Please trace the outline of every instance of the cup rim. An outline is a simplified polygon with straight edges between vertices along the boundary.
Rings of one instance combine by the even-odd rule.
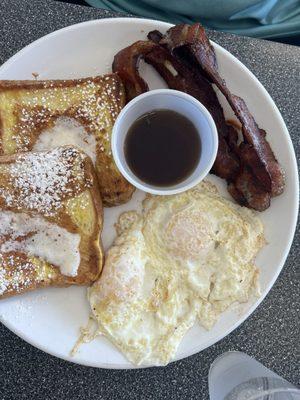
[[[198,100],[187,93],[171,89],[154,89],[140,95],[131,100],[121,111],[114,124],[112,132],[111,145],[112,154],[117,167],[126,180],[130,182],[135,187],[145,192],[156,195],[171,195],[183,192],[193,187],[202,181],[207,175],[211,169],[216,158],[218,147],[218,135],[215,123],[210,113],[204,105]],[[208,123],[210,128],[210,133],[213,138],[213,149],[212,154],[205,168],[189,183],[184,183],[190,176],[190,175],[184,180],[180,182],[181,187],[176,187],[176,185],[167,187],[151,185],[146,183],[145,184],[141,183],[139,178],[131,171],[132,176],[128,174],[119,156],[119,150],[117,146],[118,133],[124,117],[129,110],[139,102],[148,97],[152,97],[158,95],[169,95],[179,97],[188,101],[198,108]],[[166,105],[165,109],[169,109]],[[153,110],[156,109],[154,105]]]

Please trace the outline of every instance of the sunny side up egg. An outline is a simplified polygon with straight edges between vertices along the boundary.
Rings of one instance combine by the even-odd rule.
[[[207,182],[202,182],[199,186],[181,194],[172,196],[148,196],[143,203],[143,213],[132,212],[122,213],[117,226],[118,237],[106,255],[106,261],[101,278],[90,288],[88,294],[93,316],[98,325],[98,333],[103,334],[113,342],[132,363],[139,365],[165,365],[172,359],[182,338],[198,319],[204,328],[210,329],[221,312],[234,302],[247,302],[252,291],[257,290],[258,271],[254,264],[254,258],[264,243],[263,225],[253,212],[221,197],[214,186]]]

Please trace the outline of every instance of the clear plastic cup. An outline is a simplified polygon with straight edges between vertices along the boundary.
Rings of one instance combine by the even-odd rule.
[[[210,400],[300,400],[300,390],[290,383],[249,356],[241,352],[227,352],[216,359],[211,366],[209,373],[209,388]]]

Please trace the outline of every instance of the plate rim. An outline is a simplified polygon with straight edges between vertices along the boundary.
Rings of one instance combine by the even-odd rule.
[[[220,45],[211,40],[214,47],[218,49],[218,52],[232,58],[238,67],[243,70],[254,79],[259,89],[269,98],[274,112],[280,122],[280,127],[286,137],[289,147],[289,152],[292,156],[290,161],[293,166],[294,177],[292,184],[295,188],[295,193],[293,213],[293,223],[289,230],[288,243],[280,260],[277,264],[277,270],[273,278],[266,286],[265,292],[261,295],[233,325],[224,332],[218,335],[217,339],[208,340],[205,346],[195,346],[188,351],[184,352],[178,357],[176,356],[169,364],[186,358],[207,349],[226,337],[245,321],[256,309],[261,304],[272,288],[283,268],[291,248],[296,230],[299,207],[298,199],[299,197],[299,179],[297,162],[294,148],[292,140],[283,118],[279,110],[272,97],[256,76],[234,55]],[[70,25],[51,32],[35,40],[24,47],[6,61],[0,67],[0,74],[8,70],[14,62],[43,41],[68,31],[76,30],[83,26],[102,24],[119,23],[129,23],[156,24],[168,29],[174,24],[152,19],[129,17],[117,17],[113,18],[94,19]],[[27,335],[11,326],[10,322],[4,319],[0,315],[0,320],[8,329],[31,345],[53,356],[75,364],[98,368],[113,369],[135,369],[150,368],[154,366],[143,365],[137,366],[133,365],[87,362],[84,360],[76,360],[68,355],[63,356],[46,348],[46,345],[37,344]]]

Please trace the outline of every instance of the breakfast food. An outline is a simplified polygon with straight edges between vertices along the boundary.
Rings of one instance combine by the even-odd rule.
[[[0,299],[37,288],[51,286],[66,286],[74,284],[81,285],[90,284],[98,278],[102,268],[103,255],[100,237],[102,226],[102,206],[98,184],[91,159],[78,149],[68,146],[63,146],[47,152],[23,153],[0,157]]]
[[[214,50],[200,24],[175,26],[164,35],[157,31],[150,32],[147,40],[134,43],[116,55],[113,64],[113,73],[106,76],[69,80],[29,81],[0,81],[0,299],[43,287],[77,285],[92,285],[88,290],[92,319],[97,325],[93,333],[90,324],[83,330],[76,346],[99,335],[105,336],[133,363],[139,365],[165,365],[173,359],[180,342],[189,329],[198,321],[204,329],[210,330],[221,315],[231,304],[247,302],[251,296],[259,294],[258,271],[254,259],[265,242],[263,227],[256,213],[223,198],[212,184],[206,181],[183,193],[172,196],[146,196],[142,212],[130,211],[122,214],[116,225],[117,237],[107,253],[103,272],[100,276],[104,259],[100,236],[102,228],[102,197],[104,205],[114,206],[130,200],[134,189],[117,170],[110,149],[111,132],[117,116],[127,101],[150,89],[138,73],[138,62],[141,57],[158,71],[170,88],[189,93],[205,105],[214,119],[219,134],[219,148],[212,172],[227,181],[229,192],[239,204],[261,211],[269,207],[271,197],[282,193],[284,186],[283,174],[267,140],[265,131],[259,128],[243,100],[232,94],[219,74]],[[172,168],[168,159],[163,167],[158,161],[157,147],[163,142],[161,133],[157,128],[155,133],[161,142],[154,144],[139,137],[140,148],[129,155],[129,140],[123,146],[127,163],[142,160],[143,170],[154,167],[158,185],[167,186],[176,181],[168,176]],[[168,138],[163,143],[171,155],[170,140],[176,149],[175,166],[192,161],[192,153],[197,160],[205,153],[191,141],[189,156],[182,150],[187,144],[187,130],[181,127],[172,111],[167,117]],[[238,124],[226,120],[214,86],[222,92],[239,120]],[[112,223],[119,210],[107,211],[108,228],[103,238],[106,243],[110,241]],[[185,135],[180,145],[176,140],[170,119]],[[149,164],[143,152],[149,148],[153,145]],[[145,183],[147,178],[138,174],[131,164],[132,170]],[[155,136],[148,125],[150,141]],[[134,207],[140,201],[134,197]],[[185,176],[193,170],[193,164]]]
[[[126,91],[126,100],[129,101],[135,97],[149,90],[147,83],[141,78],[138,72],[138,67],[140,59],[150,52],[155,46],[153,42],[147,41],[139,41],[124,49],[117,53],[117,54],[114,58],[112,66],[112,70],[118,74],[122,80]]]
[[[197,319],[207,329],[211,328],[220,314],[233,302],[247,302],[251,293],[257,293],[257,282],[258,272],[253,259],[264,244],[263,226],[253,211],[235,204],[220,196],[215,186],[207,182],[203,182],[191,190],[172,196],[149,196],[144,200],[142,213],[133,211],[122,214],[117,225],[117,238],[107,253],[103,272],[99,280],[89,289],[88,294],[93,316],[98,325],[96,333],[105,335],[117,346],[132,363],[140,365],[165,365],[172,359],[181,340]],[[91,333],[87,331],[80,340],[86,341],[91,337]]]
[[[113,71],[119,73],[131,98],[149,89],[147,84],[140,76],[138,70],[138,60],[142,57],[158,71],[165,80],[169,87],[189,93],[203,103],[211,113],[217,126],[219,137],[219,147],[217,157],[212,172],[227,180],[229,192],[238,203],[262,212],[269,207],[271,198],[282,193],[284,189],[284,177],[283,172],[266,138],[266,132],[258,126],[242,98],[231,93],[218,72],[216,56],[213,47],[210,43],[202,26],[198,23],[193,25],[182,24],[169,29],[165,35],[157,31],[150,32],[148,36],[149,41],[139,41],[120,51],[115,57],[113,64]],[[221,106],[211,84],[215,84],[225,97],[240,122],[242,139],[240,143],[238,132],[231,126],[226,123]]]
[[[236,137],[236,132],[231,126],[226,123],[222,108],[219,102],[216,94],[209,82],[199,74],[195,76],[190,69],[176,58],[165,48],[153,43],[145,49],[149,50],[145,53],[144,58],[147,63],[152,65],[168,84],[169,88],[185,92],[191,95],[201,102],[210,112],[215,122],[219,136],[219,142],[217,156],[213,168],[214,172],[223,179],[232,179],[237,175],[239,168],[239,163],[237,158],[228,145],[224,137],[231,136]],[[138,49],[149,42],[139,41],[124,49],[115,56],[113,65],[113,69],[119,73],[123,80],[126,89],[126,93],[130,92],[130,99],[144,92],[149,90],[148,86],[138,73],[138,59],[131,56],[133,54],[138,53]],[[162,39],[162,35],[156,31],[148,33],[148,37],[153,41]]]
[[[117,116],[125,103],[125,92],[120,78],[115,74],[90,78],[67,80],[29,81],[0,81],[0,154],[5,155],[19,152],[48,150],[63,145],[72,145],[80,148],[89,155],[94,163],[99,182],[103,205],[110,206],[120,204],[129,200],[133,192],[134,188],[125,180],[116,167],[111,153],[110,142],[112,128]]]
[[[170,88],[185,92],[191,95],[201,102],[208,109],[212,116],[216,125],[219,136],[219,142],[217,155],[213,167],[213,172],[220,177],[229,181],[234,179],[239,170],[239,164],[238,159],[231,149],[225,138],[228,137],[235,140],[237,133],[235,129],[229,124],[226,121],[216,93],[212,86],[202,74],[191,71],[191,67],[182,62],[163,46],[157,46],[145,56],[145,61],[157,70],[167,83]],[[149,39],[158,44],[164,35],[157,31],[153,31],[148,34]]]

